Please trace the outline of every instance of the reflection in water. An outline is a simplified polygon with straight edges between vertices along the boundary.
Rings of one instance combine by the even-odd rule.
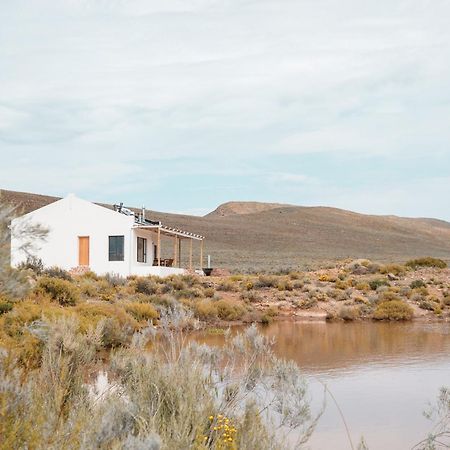
[[[333,393],[345,415],[355,442],[363,434],[371,449],[408,449],[426,435],[432,425],[421,415],[429,403],[434,401],[441,385],[450,386],[450,325],[438,323],[433,324],[421,323],[311,323],[277,322],[260,329],[264,334],[276,339],[274,350],[279,356],[295,360],[304,371],[309,380],[314,405],[319,406],[323,390],[320,383],[324,382]],[[329,400],[327,409],[309,445],[313,449],[349,449],[344,429],[335,406]],[[195,339],[213,345],[221,345],[224,336],[202,334]],[[232,332],[240,331],[238,326]]]

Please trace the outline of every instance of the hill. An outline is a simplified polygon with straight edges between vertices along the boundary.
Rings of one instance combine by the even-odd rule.
[[[291,205],[286,205],[275,203],[248,202],[247,202],[228,202],[221,205],[213,211],[204,217],[208,217],[221,216],[221,217],[233,215],[251,214],[270,210],[279,208]]]
[[[263,269],[268,270],[309,265],[346,258],[367,258],[380,261],[403,261],[410,258],[430,255],[450,261],[450,223],[436,219],[365,215],[329,207],[309,207],[269,204],[232,202],[203,217],[174,214],[148,210],[148,218],[161,221],[165,224],[201,234],[206,236],[205,249],[212,257],[213,265],[238,270]],[[19,207],[25,213],[56,200],[58,198],[32,194],[0,190],[0,198]],[[166,245],[166,249],[169,253],[172,245]]]

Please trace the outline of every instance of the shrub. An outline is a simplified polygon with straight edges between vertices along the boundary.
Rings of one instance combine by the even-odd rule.
[[[380,273],[384,274],[388,274],[390,273],[397,276],[405,274],[405,273],[407,269],[405,266],[397,264],[387,264],[389,265],[382,266],[380,269]]]
[[[158,318],[158,313],[152,305],[148,303],[131,302],[124,304],[125,310],[133,316],[136,320],[143,321],[141,320],[149,321],[153,321]]]
[[[55,266],[46,269],[42,272],[46,277],[62,279],[63,280],[71,281],[72,277],[69,272],[65,270]]]
[[[250,290],[248,291],[243,291],[240,296],[241,299],[245,301],[252,302],[257,302],[261,299],[260,298],[258,294],[255,290]]]
[[[226,292],[235,291],[237,290],[237,288],[235,284],[230,280],[224,280],[218,285],[217,290]]]
[[[239,319],[245,314],[246,310],[242,305],[236,302],[223,300],[219,300],[215,302],[218,313],[219,318],[223,320],[227,320],[231,321]]]
[[[286,291],[291,291],[293,290],[293,286],[292,283],[287,280],[282,280],[278,283],[277,288],[279,291],[283,291],[288,290]]]
[[[422,309],[431,311],[435,311],[439,308],[440,311],[440,300],[434,297],[429,297],[421,300],[418,302],[418,306]]]
[[[25,262],[20,263],[18,267],[19,270],[32,270],[35,274],[40,275],[44,270],[44,265],[41,259],[34,256],[28,256]]]
[[[300,300],[297,304],[297,306],[301,309],[309,309],[317,305],[317,301],[316,298],[312,297],[314,298],[308,298]]]
[[[426,283],[424,281],[420,280],[415,280],[410,283],[410,287],[411,289],[415,289],[423,287],[426,287]]]
[[[265,275],[260,275],[257,280],[255,284],[255,288],[266,288],[277,287],[277,278],[273,276]]]
[[[101,339],[103,347],[108,348],[114,348],[124,346],[130,342],[132,334],[132,330],[122,326],[117,319],[112,317],[108,317],[102,321],[101,334]]]
[[[389,282],[385,279],[375,279],[368,282],[371,289],[375,291],[376,290],[380,287],[383,286],[390,286]]]
[[[447,268],[447,263],[441,259],[430,257],[423,257],[425,258],[420,258],[407,261],[405,265],[412,268],[412,269],[416,269],[422,267],[431,267],[438,268],[442,269]]]
[[[206,288],[205,288],[203,292],[205,297],[209,298],[213,298],[215,293],[215,292],[214,288],[210,287]]]
[[[162,282],[169,288],[169,289],[177,291],[186,289],[186,284],[182,276],[178,276],[174,275],[167,278]]]
[[[42,277],[39,281],[37,285],[37,291],[43,292],[44,294],[48,294],[52,300],[57,301],[61,306],[75,305],[79,298],[79,293],[76,287],[70,282],[64,279],[47,277]]]
[[[10,311],[13,309],[13,304],[7,300],[2,298],[0,298],[0,315],[1,315]]]
[[[349,284],[346,282],[340,279],[338,279],[335,283],[335,287],[336,289],[345,290],[349,287]]]
[[[364,291],[369,291],[371,288],[369,284],[365,282],[358,282],[355,287],[357,290]]]
[[[118,274],[112,273],[107,273],[104,277],[108,284],[112,287],[124,286],[127,282],[126,278],[125,278]]]
[[[196,318],[203,320],[214,319],[218,317],[218,309],[215,302],[206,298],[205,300],[197,301],[193,302],[190,304]]]
[[[252,290],[254,287],[254,283],[251,281],[247,281],[245,284],[244,289],[246,289],[248,291]]]
[[[134,282],[134,288],[137,293],[139,293],[147,295],[152,295],[157,293],[158,289],[158,287],[156,283],[152,280],[148,278],[137,278]]]
[[[393,300],[380,303],[377,307],[372,317],[376,320],[387,320],[396,321],[411,320],[413,316],[413,311],[411,307],[406,303],[402,301],[397,300]]]
[[[339,317],[345,321],[352,321],[358,318],[360,314],[358,308],[346,306],[342,306],[339,311]]]

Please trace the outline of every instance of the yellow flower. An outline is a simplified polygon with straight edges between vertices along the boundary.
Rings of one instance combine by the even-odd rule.
[[[209,419],[210,421],[214,420],[214,416],[210,416]]]

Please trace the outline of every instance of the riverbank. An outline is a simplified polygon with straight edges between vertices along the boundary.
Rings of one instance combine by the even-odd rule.
[[[33,354],[33,344],[36,340],[30,329],[36,321],[50,321],[62,317],[75,317],[81,331],[97,327],[101,321],[106,323],[103,339],[105,348],[112,348],[129,343],[133,333],[147,326],[149,322],[157,327],[162,310],[179,307],[188,312],[191,318],[187,326],[192,329],[205,328],[223,328],[234,324],[269,323],[275,320],[305,321],[357,321],[390,320],[450,321],[450,270],[439,260],[425,259],[403,265],[380,265],[366,260],[344,261],[330,267],[308,272],[293,272],[282,274],[228,275],[206,277],[193,275],[177,276],[163,279],[155,277],[121,277],[113,275],[100,277],[90,272],[72,275],[59,269],[44,269],[36,265],[23,268],[23,282],[27,288],[13,298],[3,294],[0,299],[0,346],[18,348],[25,347],[25,351]]]

